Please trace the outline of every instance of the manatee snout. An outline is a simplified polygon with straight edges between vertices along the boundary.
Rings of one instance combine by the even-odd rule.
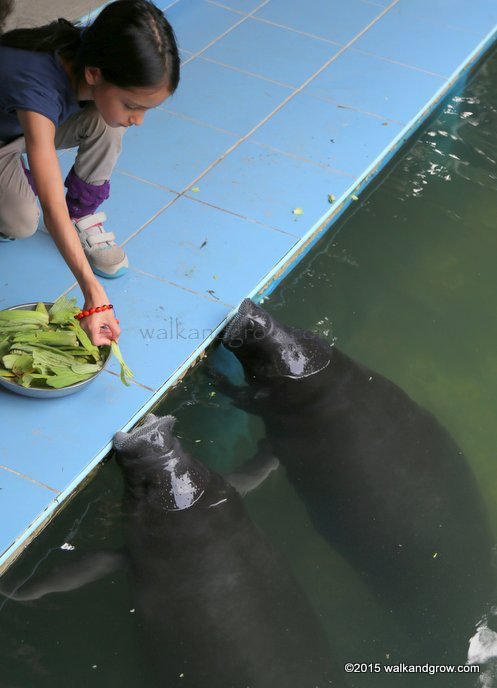
[[[225,331],[223,337],[223,344],[229,349],[236,350],[252,343],[259,343],[271,335],[273,328],[273,321],[268,313],[247,298],[243,300],[238,311]]]
[[[119,463],[122,467],[131,468],[133,463],[137,461],[141,463],[145,460],[161,460],[173,448],[174,438],[172,432],[176,419],[172,416],[158,417],[151,413],[146,416],[143,423],[130,432],[116,432],[113,441]]]
[[[149,505],[153,503],[165,511],[177,511],[189,508],[201,497],[209,480],[209,471],[186,452],[172,432],[176,419],[172,416],[159,417],[149,413],[142,424],[128,433],[118,432],[114,437],[114,445],[118,464],[122,470],[126,486],[134,495],[136,500],[143,500],[147,495]]]

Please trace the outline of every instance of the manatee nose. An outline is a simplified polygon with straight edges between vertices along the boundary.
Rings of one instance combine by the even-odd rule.
[[[238,312],[234,317],[224,334],[223,338],[223,342],[225,346],[231,349],[237,349],[248,343],[262,341],[269,335],[272,330],[273,325],[271,316],[259,306],[254,303],[249,299],[244,299],[239,308]]]
[[[143,451],[145,447],[152,454],[163,455],[171,446],[173,437],[172,432],[176,419],[172,416],[164,416],[160,417],[150,413],[145,418],[142,424],[128,432],[117,432],[114,437],[114,446],[117,451],[129,454]]]

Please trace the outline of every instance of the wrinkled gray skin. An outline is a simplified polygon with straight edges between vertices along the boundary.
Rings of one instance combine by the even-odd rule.
[[[264,539],[246,514],[241,497],[223,478],[199,463],[186,452],[171,432],[175,418],[149,415],[143,425],[130,434],[118,433],[114,441],[125,484],[124,507],[124,529],[134,582],[135,606],[151,670],[145,685],[190,688],[311,688],[344,685],[341,681],[332,680],[328,647],[316,618],[301,590],[276,552]]]
[[[218,378],[220,389],[234,398],[236,405],[263,418],[272,449],[304,503],[318,531],[351,563],[379,601],[400,626],[415,638],[413,652],[440,662],[447,647],[460,647],[460,655],[449,661],[463,664],[468,640],[494,589],[494,575],[490,567],[492,541],[477,485],[459,447],[432,415],[418,405],[393,383],[359,364],[312,333],[278,324],[267,312],[246,299],[225,332],[223,343],[242,362],[248,387],[236,387]]]

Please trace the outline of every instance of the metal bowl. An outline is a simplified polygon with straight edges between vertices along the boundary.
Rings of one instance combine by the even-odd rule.
[[[103,360],[103,368],[87,380],[58,389],[42,388],[26,388],[6,378],[0,377],[0,385],[12,392],[21,395],[34,398],[49,399],[67,396],[75,393],[83,389],[95,379],[106,367],[109,361],[111,355],[111,351],[110,347],[105,346],[100,348]],[[39,302],[22,304],[5,309],[3,310],[34,310]],[[43,302],[48,310],[53,304],[53,302]]]

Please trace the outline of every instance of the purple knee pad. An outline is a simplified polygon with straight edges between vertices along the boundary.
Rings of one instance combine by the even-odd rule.
[[[24,160],[21,156],[21,164],[23,168],[25,175],[32,190],[35,195],[37,196],[37,190],[35,185],[34,180],[30,171],[26,166],[24,162]]]
[[[106,181],[101,185],[94,185],[86,182],[79,178],[74,171],[74,167],[72,167],[65,181],[65,185],[67,189],[66,201],[70,217],[74,219],[78,219],[87,215],[94,214],[103,201],[109,197],[110,191],[110,182]]]

